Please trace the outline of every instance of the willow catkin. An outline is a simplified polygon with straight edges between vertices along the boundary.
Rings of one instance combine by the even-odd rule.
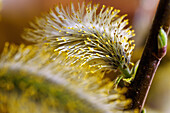
[[[78,8],[76,11],[72,3],[70,8],[65,9],[61,6],[57,6],[52,10],[41,18],[37,18],[35,22],[30,23],[31,27],[25,30],[25,34],[23,35],[24,39],[35,42],[39,44],[46,44],[52,47],[55,47],[54,52],[59,53],[66,53],[67,55],[64,59],[68,60],[72,59],[72,65],[76,65],[81,67],[87,64],[89,68],[93,68],[92,73],[99,71],[114,70],[121,70],[122,74],[124,78],[131,78],[134,73],[134,64],[130,61],[133,50],[136,44],[133,44],[134,40],[129,39],[134,36],[134,30],[131,30],[132,27],[127,27],[128,23],[128,19],[123,19],[128,15],[121,16],[117,14],[121,11],[112,7],[107,7],[104,5],[100,10],[98,8],[98,4],[92,6],[90,2],[86,7],[84,3],[82,5],[78,4]],[[100,13],[97,14],[98,9]]]

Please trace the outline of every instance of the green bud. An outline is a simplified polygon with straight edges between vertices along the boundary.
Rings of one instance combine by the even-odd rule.
[[[165,31],[164,32],[163,28],[160,28],[159,34],[158,37],[158,49],[160,49],[167,46],[167,35]]]
[[[143,109],[141,113],[146,113],[146,109]]]

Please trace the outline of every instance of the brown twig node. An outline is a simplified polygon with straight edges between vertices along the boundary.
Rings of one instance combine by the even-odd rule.
[[[164,47],[160,49],[158,49],[158,34],[161,26],[163,26],[163,28],[167,34],[168,35],[170,27],[170,0],[160,0],[160,1],[153,23],[150,33],[148,37],[147,43],[146,43],[144,51],[140,62],[139,67],[136,74],[134,81],[132,83],[129,88],[129,92],[127,93],[127,97],[132,98],[133,102],[130,108],[131,109],[139,109],[137,110],[141,113],[142,110],[150,88],[154,75],[161,60],[165,55],[166,53],[166,47]]]

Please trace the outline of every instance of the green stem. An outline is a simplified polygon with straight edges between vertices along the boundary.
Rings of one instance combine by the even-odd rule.
[[[131,77],[131,73],[129,69],[129,68],[122,69],[124,68],[120,66],[119,68],[124,75],[124,78],[130,78]]]

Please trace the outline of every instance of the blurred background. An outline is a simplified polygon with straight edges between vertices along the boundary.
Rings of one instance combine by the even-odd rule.
[[[28,22],[33,21],[35,16],[40,16],[42,12],[46,12],[51,8],[52,8],[57,4],[62,3],[64,7],[70,4],[70,0],[4,0],[0,0],[0,53],[3,49],[4,43],[7,42],[18,44],[24,43],[27,44],[31,44],[31,42],[27,42],[21,38],[21,34],[23,33],[25,27],[28,27]],[[137,61],[141,57],[143,50],[146,38],[153,20],[159,0],[87,0],[86,1],[87,4],[90,1],[92,1],[93,4],[98,3],[100,4],[100,8],[103,5],[109,6],[113,6],[114,8],[119,9],[121,10],[120,14],[128,14],[127,19],[128,17],[130,25],[132,25],[134,30],[135,30],[136,35],[134,38],[136,44],[136,48],[134,52],[133,61]],[[161,113],[170,113],[170,73],[170,47],[168,44],[168,51],[166,56],[162,61],[154,79],[147,101],[146,106],[150,108],[160,112]],[[77,4],[77,0],[71,0],[74,4]],[[83,2],[83,0],[79,0],[79,2]]]

